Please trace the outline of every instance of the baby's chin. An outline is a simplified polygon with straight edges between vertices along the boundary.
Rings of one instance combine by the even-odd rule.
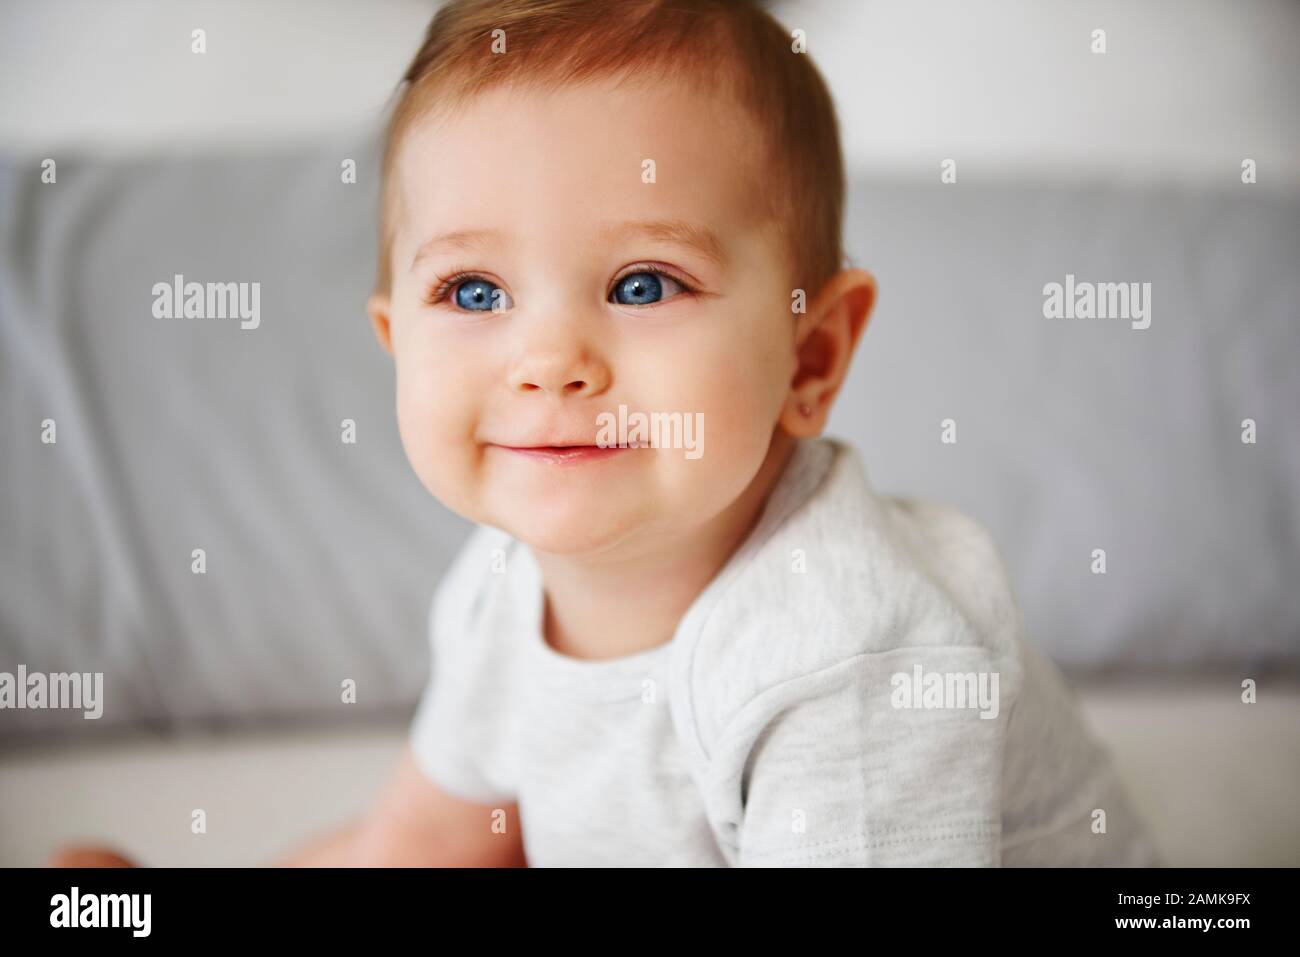
[[[637,514],[631,501],[594,502],[553,495],[547,501],[498,503],[486,511],[482,522],[504,530],[537,552],[574,557],[606,553],[616,548],[644,526],[646,518]]]
[[[699,462],[680,465],[658,458],[671,452],[624,450],[617,459],[563,464],[500,452],[466,461],[467,468],[439,469],[440,482],[426,481],[426,485],[442,503],[471,522],[501,529],[538,552],[567,557],[613,557],[622,549],[642,549],[651,541],[680,534],[683,528],[707,520],[735,497],[736,489],[722,487],[698,472]]]

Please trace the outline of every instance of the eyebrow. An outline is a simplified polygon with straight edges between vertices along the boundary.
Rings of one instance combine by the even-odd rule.
[[[612,226],[605,231],[605,239],[612,239],[626,233],[642,235],[647,238],[676,244],[694,251],[719,269],[725,270],[730,263],[726,248],[716,233],[707,226],[694,224],[681,220],[658,220],[654,221],[630,221]]]
[[[485,229],[462,229],[434,236],[421,245],[412,260],[412,268],[429,255],[444,249],[453,249],[464,250],[483,247],[495,243],[504,242],[504,236],[499,230]]]
[[[676,244],[693,251],[718,268],[725,270],[730,263],[726,248],[716,233],[709,227],[680,220],[634,221],[611,225],[602,231],[602,239],[607,242],[627,234],[638,235],[651,239]],[[412,269],[423,259],[436,252],[447,249],[466,250],[504,243],[506,236],[498,229],[463,229],[440,234],[431,238],[420,246],[412,260]]]

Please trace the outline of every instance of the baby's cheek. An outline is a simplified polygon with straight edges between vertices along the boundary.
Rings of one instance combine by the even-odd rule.
[[[754,361],[738,361],[721,365],[710,382],[709,395],[703,400],[706,404],[706,425],[712,433],[713,447],[733,457],[761,458],[766,452],[775,418],[774,398],[778,391],[764,368]]]
[[[397,375],[397,418],[402,443],[411,465],[427,489],[443,501],[457,497],[456,486],[464,481],[462,474],[465,468],[466,436],[472,434],[472,422],[463,403],[464,391],[455,388],[455,383],[447,381],[449,371],[433,363],[404,363],[399,360]]]
[[[700,377],[690,395],[683,395],[678,406],[694,414],[694,448],[690,450],[664,450],[659,453],[663,479],[671,489],[670,495],[684,511],[703,517],[715,514],[739,496],[759,469],[769,449],[773,423],[771,390],[753,375],[753,368],[719,363],[711,375]]]

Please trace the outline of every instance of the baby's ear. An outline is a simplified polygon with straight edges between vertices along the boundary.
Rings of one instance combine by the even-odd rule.
[[[387,294],[374,293],[368,298],[367,309],[371,319],[377,339],[386,352],[392,355],[390,320],[391,299]]]
[[[829,416],[831,405],[847,375],[852,357],[875,303],[876,283],[870,273],[860,269],[842,270],[825,284],[802,317],[796,335],[797,367],[780,421],[788,433],[797,437],[820,434]]]

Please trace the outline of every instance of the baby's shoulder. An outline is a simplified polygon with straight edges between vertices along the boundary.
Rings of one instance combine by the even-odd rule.
[[[507,532],[490,526],[475,525],[435,587],[430,610],[430,625],[434,635],[468,636],[482,630],[484,621],[496,606],[507,600],[508,571],[517,542]]]
[[[992,536],[982,525],[955,508],[932,502],[876,495],[855,456],[841,456],[819,492],[777,527],[728,584],[683,643],[690,693],[722,720],[768,689],[855,661],[876,670],[920,662],[937,667],[1001,671],[1004,693],[1014,694],[1022,669],[1022,620],[1005,567]]]
[[[970,639],[992,649],[1008,650],[1021,631],[1022,620],[1011,579],[995,539],[986,527],[960,510],[944,504],[903,497],[881,498],[881,509],[889,531],[893,554],[880,553],[884,564],[896,571],[898,584],[920,581],[913,589],[921,606],[956,610],[970,630]]]

